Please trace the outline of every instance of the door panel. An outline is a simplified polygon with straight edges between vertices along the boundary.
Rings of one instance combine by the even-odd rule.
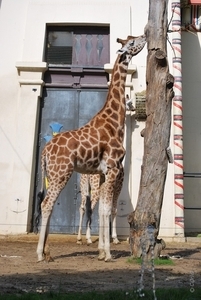
[[[103,89],[103,91],[94,91],[93,89],[93,92],[89,90],[83,90],[81,91],[80,92],[79,103],[79,107],[78,126],[80,127],[86,124],[91,118],[93,116],[102,108],[105,102],[106,98],[106,93]]]
[[[47,141],[51,139],[53,135],[63,131],[75,129],[87,123],[104,105],[107,93],[107,90],[86,90],[46,88],[43,95],[41,113],[41,121],[39,137],[39,146],[38,151],[39,155],[38,164],[35,199],[40,189],[41,183],[41,179],[40,158],[41,152]],[[79,208],[81,199],[79,189],[80,175],[74,172],[71,178],[66,186],[59,196],[54,206],[50,222],[50,232],[55,233],[77,233],[79,222]],[[93,215],[92,233],[97,234],[98,232],[98,211],[97,207]],[[85,228],[86,221],[84,225]]]
[[[80,90],[79,101],[79,109],[78,122],[78,126],[80,127],[86,124],[103,106],[105,102],[107,94],[107,92],[103,90],[92,91],[88,90],[82,90],[81,92]],[[91,230],[91,234],[98,234],[99,229],[98,226],[98,205],[97,205],[94,210],[92,217]],[[77,199],[78,205],[78,206],[75,213],[76,217],[76,221],[75,221],[77,225],[76,229],[76,233],[78,231],[79,221],[79,208],[81,199],[79,193],[79,198]],[[86,218],[84,218],[83,227],[83,233],[85,233],[86,225]],[[78,176],[78,188],[79,190],[80,174],[77,174]]]

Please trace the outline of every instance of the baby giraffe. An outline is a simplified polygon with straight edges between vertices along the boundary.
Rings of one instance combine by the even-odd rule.
[[[100,174],[81,174],[80,183],[81,200],[80,211],[80,219],[78,232],[77,239],[77,244],[82,244],[82,228],[83,218],[86,210],[87,216],[87,220],[86,237],[87,245],[90,245],[92,243],[91,236],[91,229],[90,231],[91,219],[92,213],[95,207],[99,200],[100,194],[100,187],[104,180]],[[120,242],[117,237],[116,222],[117,208],[117,204],[118,198],[122,188],[124,176],[124,171],[123,166],[120,171],[118,178],[116,181],[116,185],[114,190],[112,208],[111,214],[112,236],[113,244],[119,244]]]
[[[83,219],[86,211],[87,218],[86,231],[86,237],[87,245],[90,245],[92,243],[91,236],[91,219],[93,211],[99,199],[100,187],[104,180],[100,174],[81,174],[80,179],[80,184],[81,202],[79,210],[80,214],[80,218],[77,239],[77,244],[82,244],[82,231]],[[115,191],[113,197],[113,204],[111,214],[111,218],[112,236],[113,244],[119,244],[120,242],[117,236],[116,220],[117,210],[117,206],[118,198],[120,194],[122,188],[124,176],[124,171],[123,166],[119,174],[119,177],[116,183]],[[132,101],[127,94],[126,97],[126,111],[135,111]]]

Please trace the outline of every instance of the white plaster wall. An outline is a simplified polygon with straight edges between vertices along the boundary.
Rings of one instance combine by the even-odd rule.
[[[15,67],[15,63],[21,56],[23,45],[24,31],[28,4],[27,1],[16,1],[2,1],[0,12],[0,38],[1,42],[0,73],[0,99],[1,103],[0,124],[0,139],[1,143],[0,158],[0,196],[1,200],[0,219],[0,232],[3,233],[18,232],[25,231],[27,220],[27,199],[21,184],[28,173],[28,168],[26,158],[23,157],[24,153],[22,153],[20,145],[22,145],[26,142],[20,138],[18,130],[18,121],[24,118],[20,110],[19,87],[17,79],[18,75]],[[26,212],[19,214],[15,213],[18,209]],[[22,200],[18,206],[17,198]],[[27,181],[24,182],[24,188],[27,189],[26,185]],[[20,11],[20,15],[16,13]],[[26,123],[24,128],[26,131]]]
[[[129,34],[138,35],[143,34],[148,16],[148,1],[114,0],[107,1],[103,0],[79,0],[2,0],[0,11],[0,32],[1,46],[0,69],[0,92],[1,96],[0,129],[1,150],[0,155],[0,194],[1,198],[0,221],[0,233],[22,233],[29,230],[32,211],[34,168],[35,158],[34,154],[35,142],[35,130],[37,123],[38,98],[40,95],[41,83],[19,84],[19,80],[28,80],[31,75],[34,79],[40,81],[42,77],[42,72],[35,72],[30,75],[29,71],[17,73],[16,65],[21,66],[35,66],[40,65],[44,58],[45,29],[47,24],[83,24],[87,25],[96,24],[105,24],[110,26],[110,63],[114,63],[119,46],[116,42],[117,37],[124,38]],[[124,208],[118,211],[118,233],[122,235],[128,235],[127,214],[131,212],[135,207],[137,199],[139,184],[143,151],[143,138],[139,135],[144,126],[143,122],[136,122],[132,116],[127,117],[127,146],[131,143],[130,136],[133,144],[129,146],[126,174],[126,183],[120,196],[120,200],[126,201],[126,206],[119,205],[118,209]],[[168,176],[161,223],[167,236],[173,234],[166,228],[172,228],[173,192],[173,178],[172,173]],[[146,45],[142,52],[131,61],[137,66],[137,71],[133,77],[134,88],[131,92],[132,99],[135,93],[145,89],[146,56],[147,52]]]

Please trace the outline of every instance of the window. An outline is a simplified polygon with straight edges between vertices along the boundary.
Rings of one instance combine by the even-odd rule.
[[[46,61],[51,64],[72,64],[72,58],[73,40],[73,36],[72,32],[64,31],[48,31],[47,38],[47,46]]]
[[[182,17],[181,21],[182,25],[183,26],[189,29],[193,28],[192,29],[196,30],[200,30],[201,28],[201,6],[199,5],[191,5],[187,4],[189,5],[183,5],[182,10]],[[188,27],[189,26],[191,27]]]
[[[48,26],[47,30],[46,51],[45,58],[49,65],[68,65],[79,66],[86,67],[84,66],[97,67],[103,67],[105,63],[109,63],[109,26],[81,26]]]

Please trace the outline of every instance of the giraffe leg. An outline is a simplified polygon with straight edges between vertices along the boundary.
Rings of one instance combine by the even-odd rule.
[[[38,262],[39,262],[44,260],[48,262],[53,260],[52,259],[50,255],[49,245],[47,243],[49,231],[49,223],[53,207],[56,200],[61,191],[65,186],[67,182],[71,176],[72,172],[70,172],[64,176],[62,176],[59,178],[52,178],[50,182],[49,181],[49,186],[47,192],[47,194],[41,204],[42,219],[41,222],[41,229],[39,237],[39,240],[37,248]]]
[[[80,219],[78,232],[77,239],[77,244],[82,244],[82,230],[83,218],[86,211],[89,199],[87,198],[90,198],[90,191],[89,193],[90,188],[89,177],[91,175],[87,174],[81,174],[80,181],[81,200],[80,211]],[[87,227],[89,227],[89,225],[87,222]],[[89,229],[90,231],[90,228]]]
[[[91,232],[90,227],[88,222],[86,232],[86,237],[87,245],[93,244],[92,243],[91,236]]]
[[[99,259],[102,258],[105,254],[105,258],[104,258],[105,262],[111,261],[112,257],[110,251],[110,243],[109,224],[110,218],[113,202],[113,198],[116,179],[118,175],[119,171],[119,169],[117,168],[113,168],[108,171],[105,182],[102,185],[100,189],[99,216],[99,224],[100,228],[99,235]],[[104,249],[104,255],[103,253],[102,255],[103,251]]]
[[[45,241],[44,254],[44,260],[47,262],[51,262],[55,260],[50,256],[50,250],[48,242],[49,227],[50,217],[47,225],[47,228],[45,237]]]
[[[92,214],[99,199],[99,185],[96,189],[91,191],[91,214]],[[91,231],[90,226],[88,221],[87,225],[87,229],[86,234],[87,243],[88,245],[92,243],[91,236]]]
[[[113,199],[113,204],[111,216],[112,226],[112,234],[113,244],[119,244],[120,242],[117,237],[116,224],[117,208],[117,204],[118,198],[121,192],[123,184],[124,174],[124,169],[122,164],[121,164],[119,169],[119,173],[116,180],[114,192]]]
[[[86,208],[87,216],[86,231],[86,237],[87,245],[88,245],[92,244],[91,235],[91,217],[92,213],[91,202],[91,198],[92,197],[88,196],[86,198]]]
[[[44,216],[42,211],[42,214],[41,229],[40,234],[37,248],[38,262],[45,260],[44,259],[44,246],[46,238],[46,233],[48,221],[49,216],[47,214]]]
[[[113,207],[111,215],[112,229],[112,234],[113,244],[120,244],[120,242],[117,237],[116,225],[116,221],[117,209],[114,209]]]
[[[98,247],[99,253],[98,260],[104,260],[106,255],[105,256],[104,243],[104,233],[103,229],[104,221],[103,206],[104,207],[103,203],[103,199],[100,195],[99,206],[99,242]]]
[[[49,246],[47,242],[48,238],[49,228],[49,223],[51,212],[51,210],[48,211],[47,210],[45,214],[42,208],[42,215],[41,228],[38,245],[37,248],[38,262],[45,260],[46,262],[52,261],[50,254]],[[46,199],[45,197],[44,201]]]
[[[112,257],[110,253],[110,240],[109,229],[110,209],[109,207],[107,208],[103,203],[102,208],[103,208],[99,213],[99,246],[98,244],[99,253],[98,260],[105,260],[105,262],[108,262],[112,260]],[[100,207],[101,202],[101,198],[99,204]]]
[[[85,205],[83,204],[81,204],[80,209],[80,219],[78,232],[77,239],[77,244],[80,244],[81,246],[82,242],[82,227],[83,219],[85,212]]]
[[[106,178],[105,186],[104,191],[104,228],[105,246],[104,244],[106,254],[105,261],[111,261],[112,257],[110,251],[110,243],[109,226],[110,216],[112,213],[112,228],[113,232],[112,233],[113,239],[117,239],[116,228],[116,218],[117,204],[117,200],[121,190],[123,181],[121,173],[123,169],[122,165],[120,165],[120,168],[114,168],[108,171]]]
[[[87,245],[93,244],[92,243],[91,236],[91,229],[90,225],[91,221],[91,216],[97,203],[99,199],[100,187],[100,180],[101,178],[99,174],[91,174],[87,176],[89,181],[88,180],[89,186],[88,184],[89,189],[88,191],[90,195],[87,199],[86,204],[87,211],[88,217],[86,235]]]
[[[104,219],[103,217],[104,223],[104,234],[105,242],[104,246],[105,254],[105,262],[108,262],[112,260],[112,257],[110,251],[110,237],[109,226],[111,210],[111,206],[106,205],[104,209]]]

